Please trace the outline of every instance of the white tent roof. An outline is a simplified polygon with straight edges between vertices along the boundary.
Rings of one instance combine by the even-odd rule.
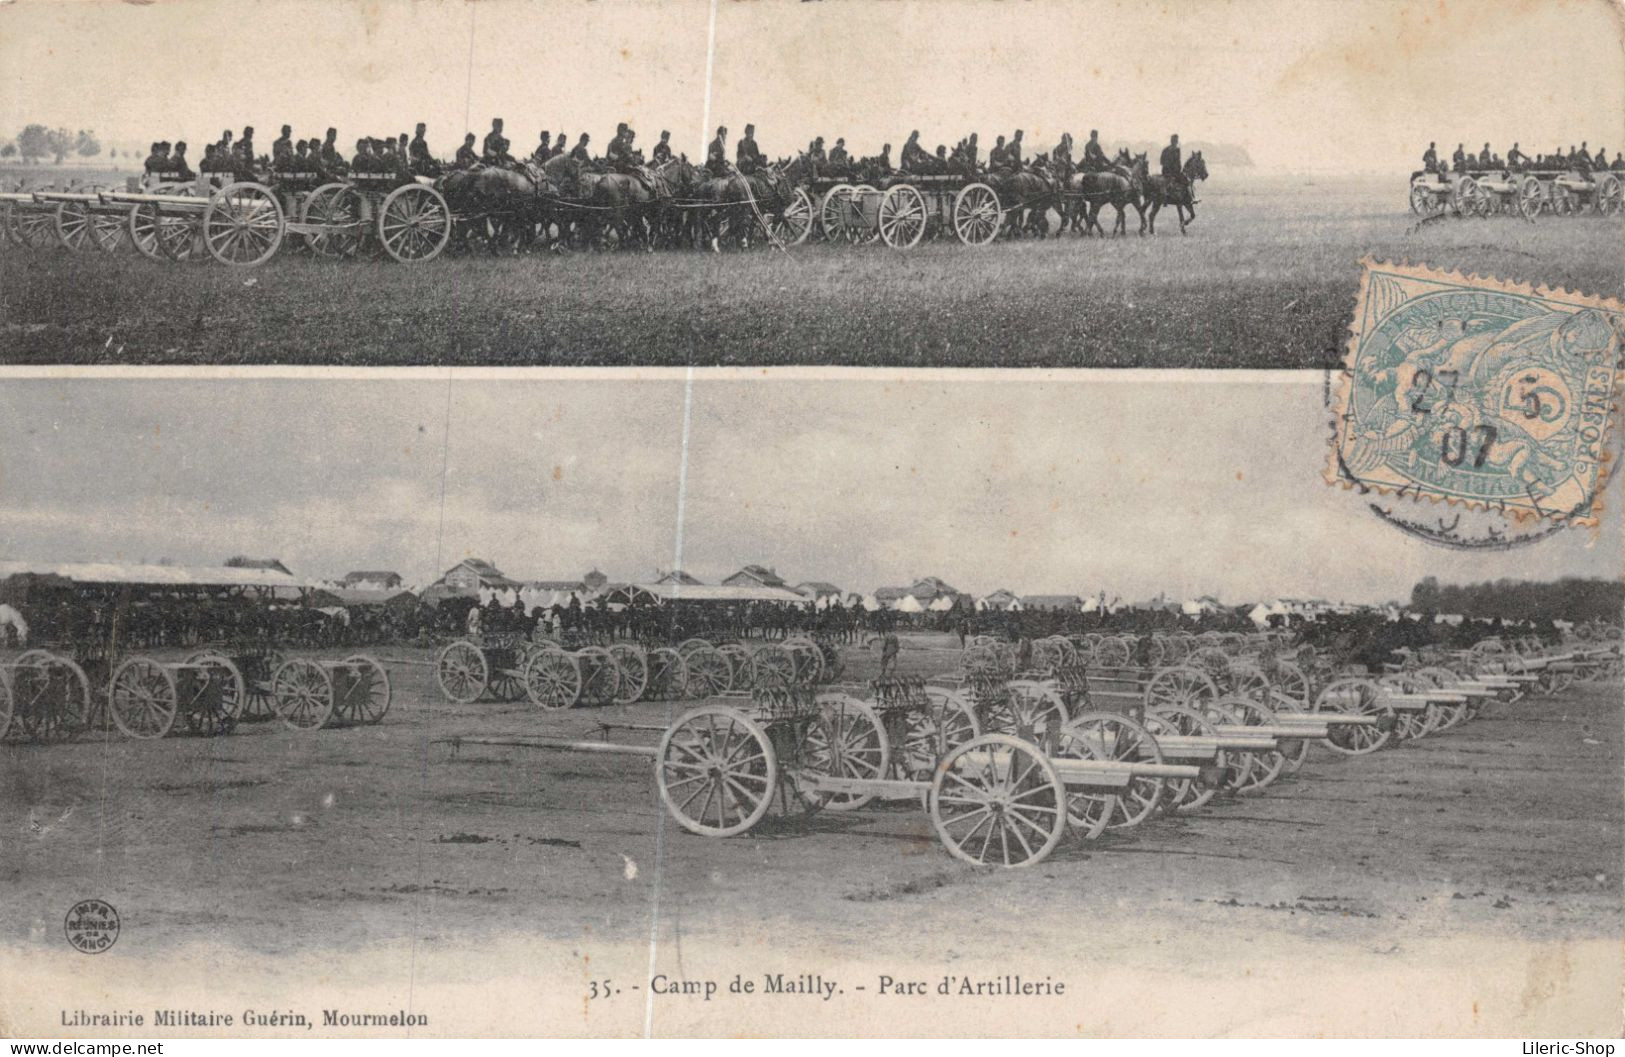
[[[223,586],[299,588],[313,585],[275,569],[90,562],[38,562],[15,560],[0,560],[0,579],[21,574],[56,575],[79,583],[118,583],[166,586]]]
[[[874,595],[870,594],[862,597],[860,605],[867,611],[872,612],[882,609],[881,605]]]
[[[921,604],[912,594],[904,596],[898,600],[894,607],[898,611],[908,613],[916,613],[923,612],[924,608]]]
[[[933,611],[942,612],[951,610],[954,606],[954,599],[948,595],[943,595],[932,601],[928,608]]]
[[[784,602],[804,605],[810,602],[808,598],[791,590],[758,585],[742,586],[658,583],[629,585],[648,592],[662,601],[729,601],[736,602],[759,601]]]

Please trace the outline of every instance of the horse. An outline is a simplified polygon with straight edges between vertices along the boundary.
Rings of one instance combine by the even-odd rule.
[[[1194,151],[1182,168],[1183,183],[1159,175],[1150,176],[1145,180],[1144,199],[1149,208],[1149,228],[1151,234],[1155,234],[1154,222],[1159,210],[1166,205],[1174,205],[1179,221],[1181,234],[1185,234],[1188,223],[1193,222],[1195,217],[1194,183],[1206,179],[1208,174],[1201,151]]]
[[[1004,233],[1009,237],[1031,232],[1042,239],[1048,232],[1047,212],[1056,198],[1057,184],[1042,169],[1025,168],[1014,171],[989,172],[987,182],[997,194],[1004,209]]]
[[[482,244],[491,253],[516,250],[529,245],[548,222],[548,211],[543,189],[545,178],[537,166],[527,163],[517,169],[495,166],[484,166],[445,173],[435,181],[435,186],[446,199],[454,215],[454,242],[466,251]]]
[[[725,238],[744,247],[766,226],[770,229],[774,220],[782,220],[785,212],[796,200],[796,187],[807,170],[807,163],[803,156],[792,159],[782,159],[747,176],[736,172],[725,178],[711,180],[708,187],[710,198],[721,206],[712,237],[714,249],[717,239]]]
[[[670,199],[662,215],[657,218],[656,238],[665,244],[697,246],[709,242],[712,237],[711,210],[696,207],[709,198],[707,185],[714,179],[704,168],[691,163],[684,154],[655,166],[654,172],[665,188]]]
[[[1099,223],[1098,217],[1105,206],[1110,205],[1115,208],[1117,214],[1113,232],[1118,235],[1126,235],[1126,206],[1140,207],[1140,194],[1136,174],[1143,178],[1146,165],[1146,156],[1131,157],[1126,150],[1120,150],[1112,170],[1098,171],[1081,171],[1072,176],[1067,185],[1068,192],[1082,198],[1082,205],[1070,215],[1072,230],[1076,231],[1081,220],[1084,234],[1094,231],[1105,237],[1106,233]]]

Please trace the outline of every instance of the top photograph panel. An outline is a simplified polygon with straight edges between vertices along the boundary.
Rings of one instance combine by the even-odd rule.
[[[1341,361],[1364,257],[1609,296],[1625,286],[1625,14],[1610,0],[1414,3],[1399,0],[1182,2],[916,0],[354,3],[248,0],[128,4],[22,0],[0,12],[0,364],[601,364],[1331,368]]]

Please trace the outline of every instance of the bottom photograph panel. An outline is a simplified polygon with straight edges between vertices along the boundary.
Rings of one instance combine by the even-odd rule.
[[[13,1036],[1593,1036],[1621,1031],[1625,758],[1620,485],[1605,486],[1595,525],[1532,519],[1326,483],[1334,380],[1308,374],[670,372],[7,377],[0,392],[0,1034]],[[1402,454],[1374,427],[1361,459],[1434,459],[1425,432]],[[1446,441],[1437,454],[1459,478],[1471,451]]]

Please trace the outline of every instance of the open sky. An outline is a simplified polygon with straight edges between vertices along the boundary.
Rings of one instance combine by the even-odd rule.
[[[680,149],[698,153],[712,125],[755,123],[768,154],[788,154],[818,134],[846,137],[863,154],[919,128],[928,144],[1024,128],[1033,146],[1096,126],[1107,142],[1183,138],[1241,144],[1266,169],[1410,170],[1427,140],[1548,148],[1584,141],[1613,149],[1625,144],[1625,18],[1611,0],[1007,0],[719,1],[706,0],[92,0],[15,0],[0,7],[0,136],[12,136],[28,121],[98,130],[106,140],[215,139],[223,127],[252,124],[266,146],[284,121],[306,136],[336,124],[344,138],[395,133],[425,120],[436,152],[450,156],[465,128],[483,132],[492,116],[504,116],[515,145],[529,149],[541,129],[590,132],[601,147],[619,120],[630,120],[646,144],[667,127]]]
[[[457,378],[219,378],[9,379],[0,388],[0,557],[46,560],[111,559],[217,564],[234,553],[279,557],[302,577],[336,576],[353,569],[393,569],[422,584],[467,555],[482,556],[519,578],[574,579],[596,565],[615,579],[642,580],[677,564],[710,583],[750,561],[774,566],[792,582],[824,580],[862,592],[936,574],[963,590],[1187,597],[1210,592],[1231,603],[1280,596],[1375,602],[1404,597],[1422,575],[1449,581],[1621,575],[1621,525],[1617,514],[1599,534],[1577,529],[1513,553],[1451,552],[1413,540],[1373,517],[1357,498],[1321,482],[1327,427],[1321,376],[1307,372],[1187,377],[1149,372],[842,373],[718,371],[625,373],[543,371]]]

